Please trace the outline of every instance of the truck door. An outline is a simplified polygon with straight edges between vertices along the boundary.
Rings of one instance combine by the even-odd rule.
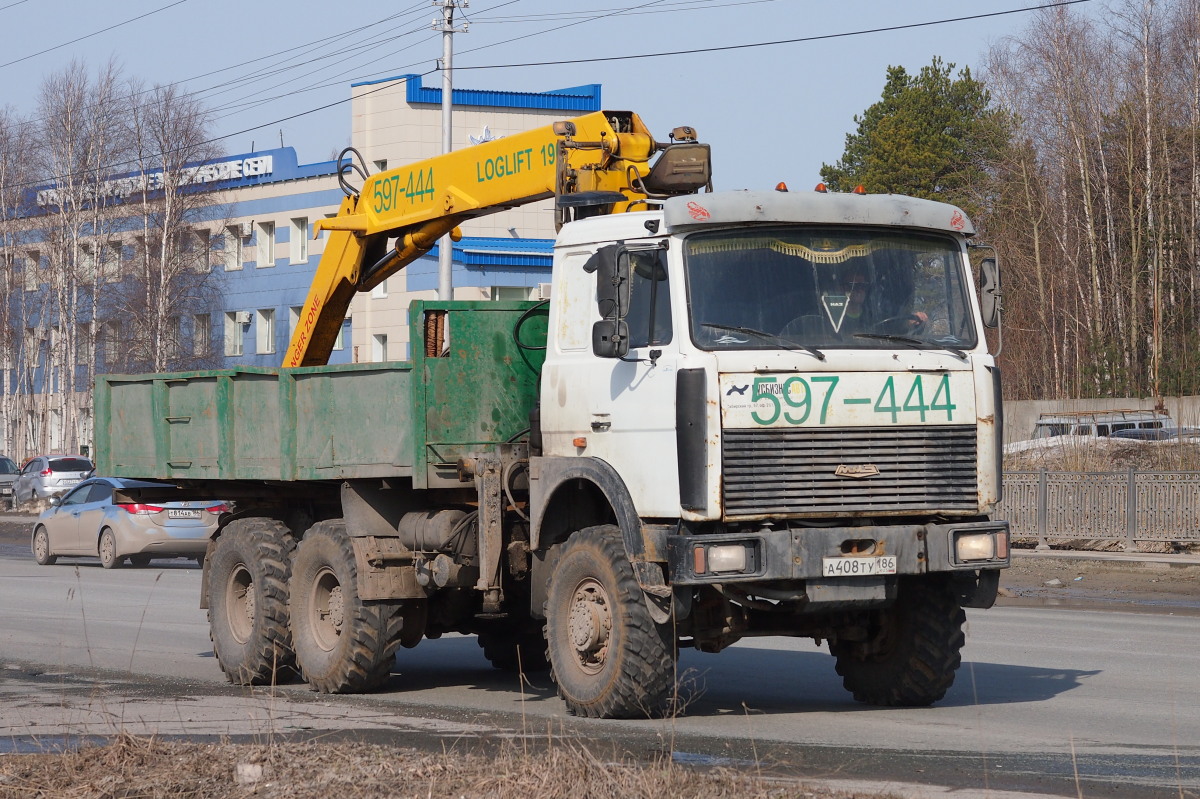
[[[675,399],[678,356],[666,249],[654,243],[618,248],[617,257],[623,260],[621,271],[629,280],[629,293],[621,302],[620,314],[628,327],[628,352],[620,357],[597,357],[590,351],[563,364],[569,372],[561,375],[563,388],[577,399],[561,404],[569,426],[585,438],[588,445],[578,454],[606,461],[621,475],[641,516],[678,516],[679,506],[675,430]],[[594,270],[601,294],[607,277],[598,270]],[[597,297],[602,317],[608,313],[603,296]]]

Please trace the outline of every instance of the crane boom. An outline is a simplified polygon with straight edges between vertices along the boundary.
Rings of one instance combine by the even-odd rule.
[[[288,367],[326,364],[355,292],[367,291],[424,254],[446,233],[458,240],[458,226],[465,220],[557,196],[556,221],[561,225],[573,207],[577,216],[624,212],[650,201],[710,187],[710,168],[707,145],[697,143],[692,128],[675,128],[670,144],[657,143],[637,114],[623,111],[600,111],[367,176],[359,192],[347,190],[336,217],[315,222],[314,229],[329,231],[328,240],[282,365]]]

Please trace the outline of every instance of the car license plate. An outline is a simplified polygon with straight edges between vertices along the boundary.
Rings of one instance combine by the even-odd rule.
[[[878,557],[827,557],[822,559],[822,575],[826,577],[859,576],[888,575],[897,573],[896,556],[880,556]]]
[[[80,478],[64,478],[59,481],[61,485],[75,485],[80,482]]]
[[[184,509],[168,509],[167,514],[170,519],[199,519],[201,514],[200,510]]]

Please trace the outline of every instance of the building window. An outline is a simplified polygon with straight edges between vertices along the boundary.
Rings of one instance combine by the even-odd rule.
[[[387,170],[388,166],[388,162],[386,159],[374,160],[373,163],[376,172],[383,172]]]
[[[79,263],[81,279],[86,284],[90,284],[96,279],[97,265],[97,260],[94,247],[89,243],[81,243],[80,248]]]
[[[197,314],[193,316],[193,354],[197,356],[204,357],[208,356],[210,352],[211,342],[211,318],[206,314]]]
[[[261,268],[275,266],[275,223],[267,221],[258,223],[257,246],[257,267]]]
[[[206,229],[197,229],[184,234],[192,250],[192,264],[194,271],[206,273],[211,271],[210,255],[212,248],[212,236],[210,231]]]
[[[105,366],[111,370],[117,366],[120,357],[121,335],[121,324],[116,321],[110,321],[103,324],[102,331],[103,340],[102,345]]]
[[[490,293],[492,301],[522,301],[530,299],[531,290],[526,287],[496,286],[490,289]]]
[[[245,312],[230,311],[225,313],[224,352],[225,356],[241,356],[243,352],[243,331],[241,319]]]
[[[388,280],[385,279],[371,290],[371,297],[374,299],[388,298]]]
[[[164,333],[165,337],[164,346],[166,357],[170,359],[178,358],[180,351],[181,327],[181,317],[177,315],[168,316]]]
[[[101,247],[99,259],[99,269],[101,277],[105,282],[112,283],[118,282],[121,277],[121,265],[122,245],[118,242],[108,242]]]
[[[242,236],[238,225],[225,227],[223,242],[224,267],[226,271],[233,271],[242,269],[243,264],[242,245]]]
[[[26,291],[37,291],[41,283],[40,267],[40,253],[34,249],[26,253],[24,264],[24,286]]]
[[[90,363],[92,354],[92,327],[90,323],[80,323],[76,325],[75,358],[78,363]]]
[[[374,334],[372,337],[372,362],[381,362],[386,360],[387,352],[387,334]]]
[[[260,354],[269,354],[275,352],[275,309],[259,309],[256,314],[256,351]]]
[[[308,245],[309,241],[309,221],[307,217],[291,218],[290,244],[291,252],[290,262],[294,264],[307,262],[309,255]]]
[[[350,320],[346,319],[338,329],[338,333],[333,346],[333,350],[338,351],[345,349],[344,334],[345,329]]]

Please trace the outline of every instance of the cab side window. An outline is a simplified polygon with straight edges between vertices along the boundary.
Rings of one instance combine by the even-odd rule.
[[[629,345],[631,349],[668,344],[672,339],[670,286],[667,277],[666,251],[657,248],[652,250],[631,250],[627,254],[630,260],[631,295],[629,312],[626,316],[629,333]]]

